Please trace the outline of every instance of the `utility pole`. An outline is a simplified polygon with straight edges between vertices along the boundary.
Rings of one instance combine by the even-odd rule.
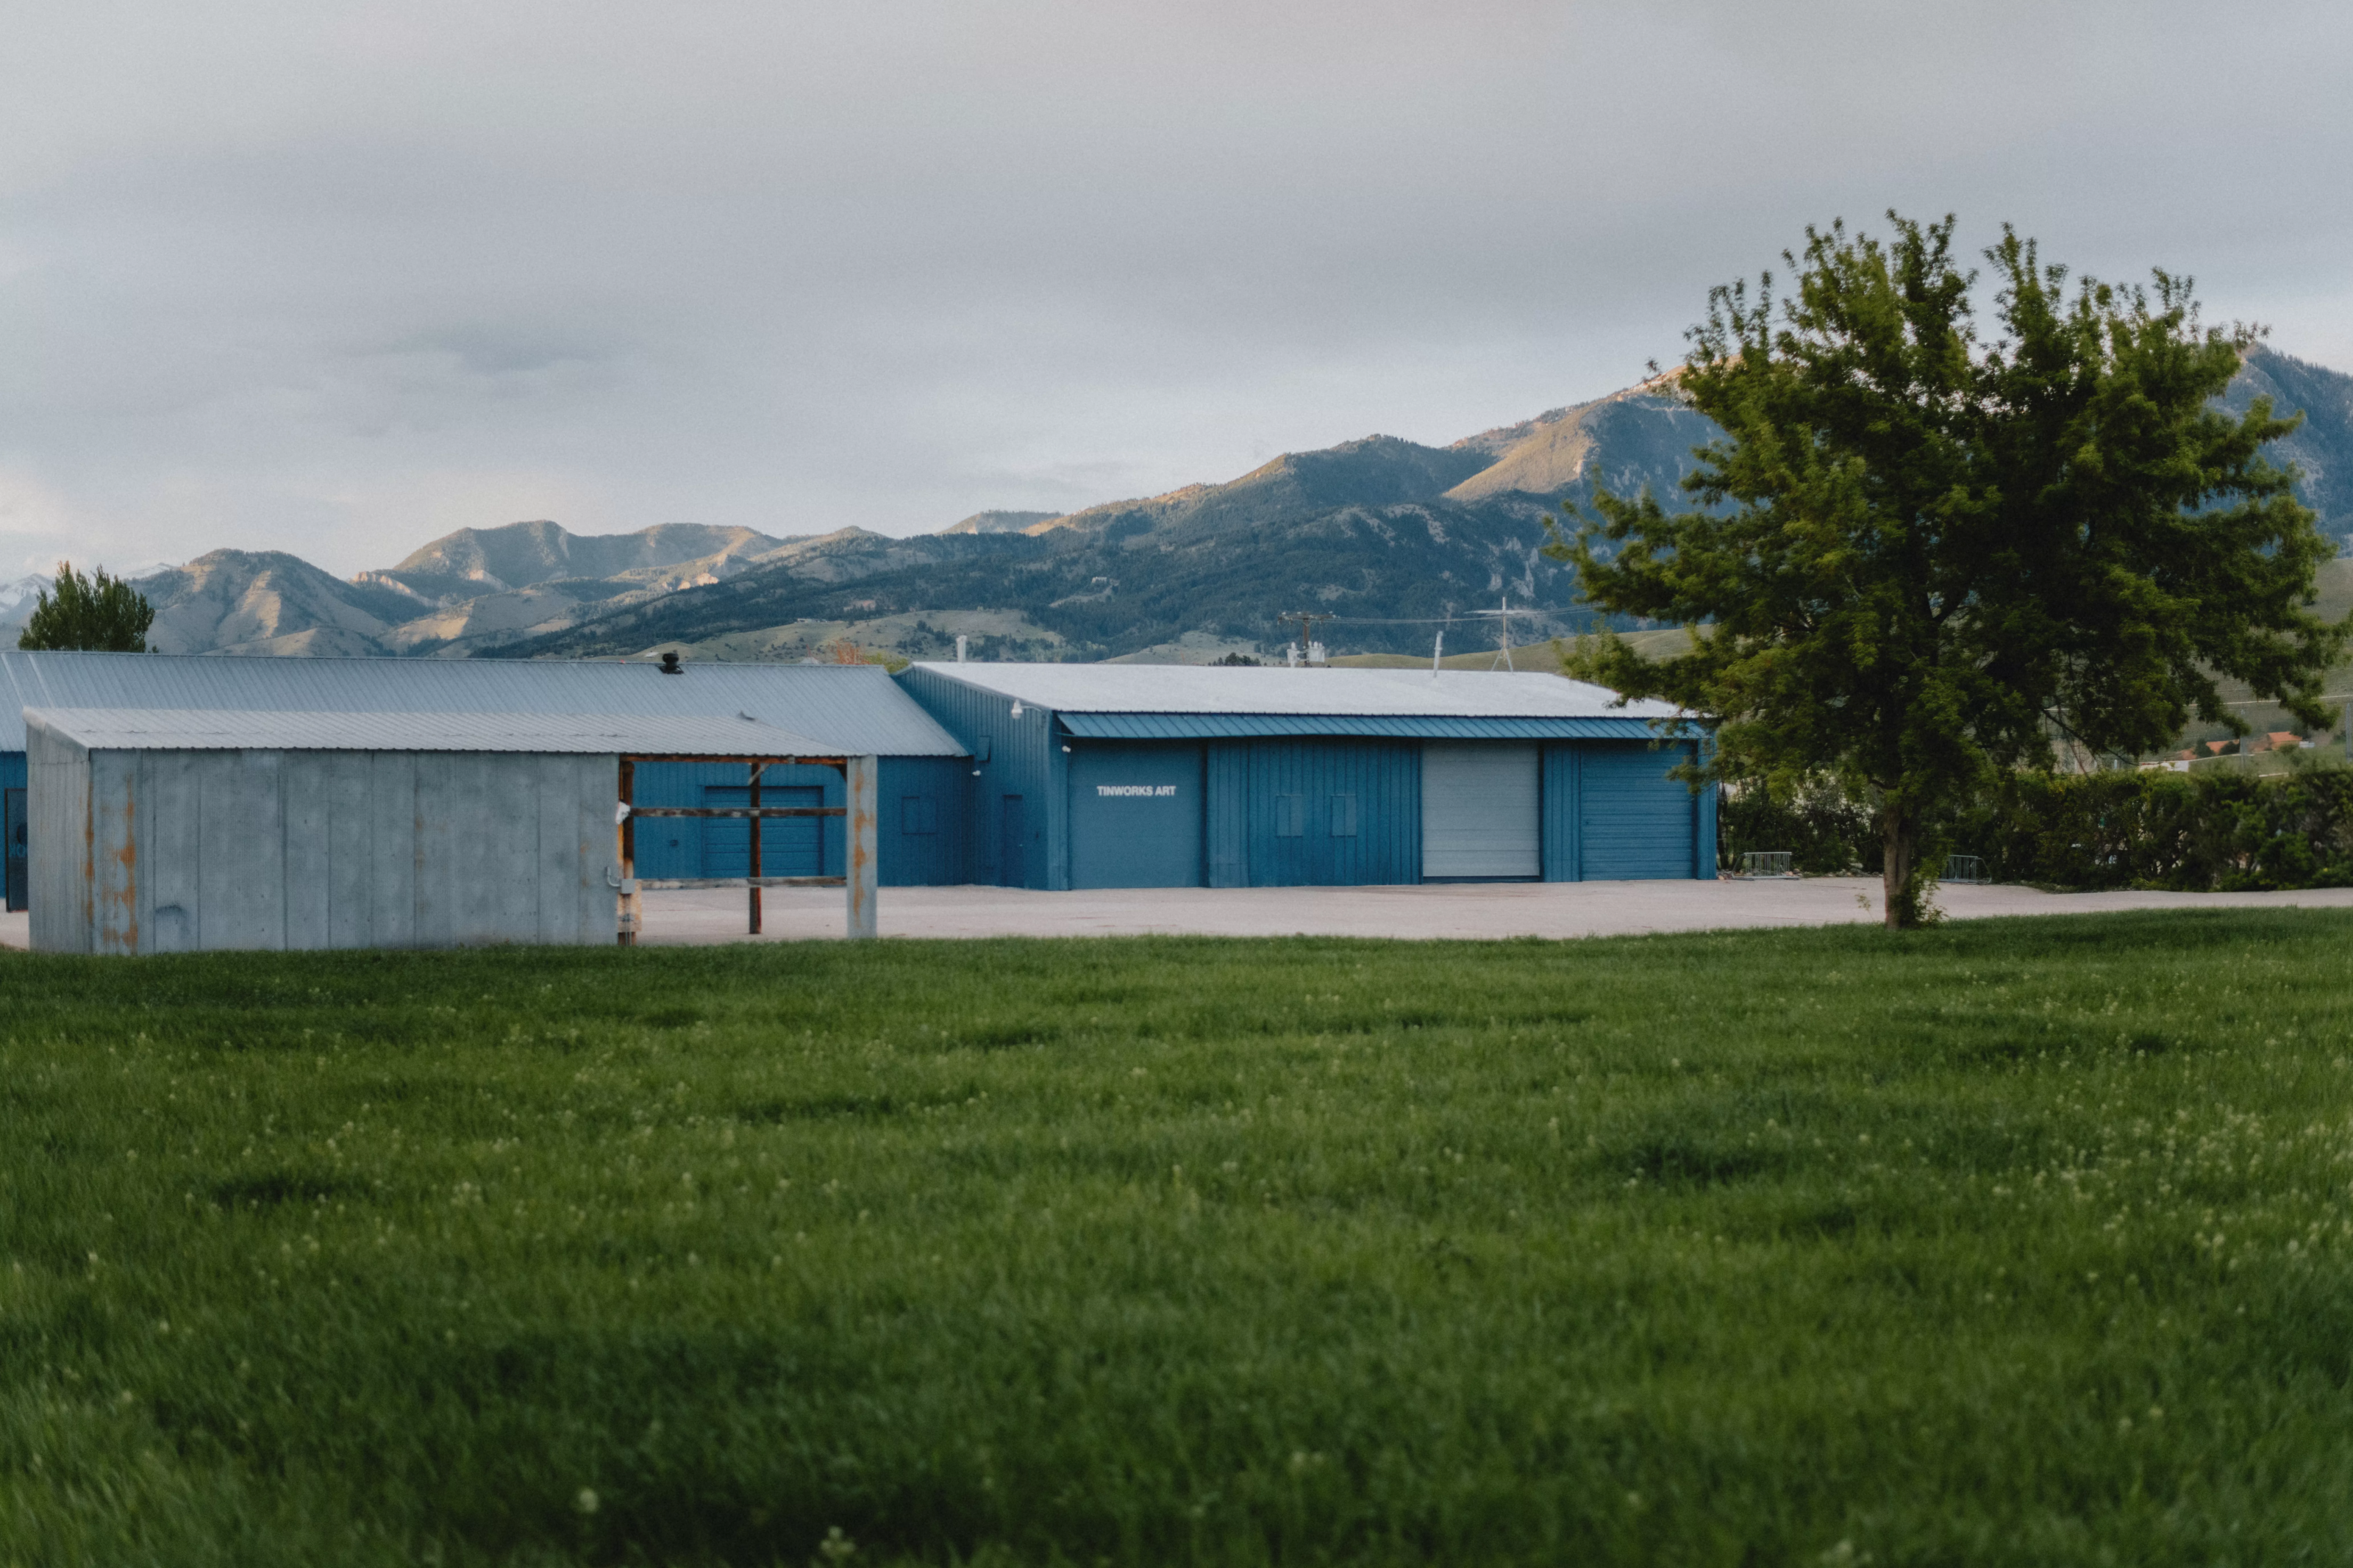
[[[1335,613],[1299,612],[1285,612],[1277,616],[1279,624],[1296,620],[1302,624],[1300,645],[1303,659],[1312,664],[1317,645],[1314,638],[1314,627],[1319,622],[1327,623],[1336,618]]]
[[[1508,595],[1504,594],[1501,601],[1501,608],[1496,613],[1499,618],[1499,658],[1508,671],[1515,672],[1515,667],[1512,661],[1509,628],[1511,613],[1508,601]],[[1491,662],[1491,671],[1494,665]]]

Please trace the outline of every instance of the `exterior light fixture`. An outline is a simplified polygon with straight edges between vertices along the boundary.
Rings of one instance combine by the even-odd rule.
[[[1011,718],[1018,719],[1023,715],[1024,708],[1018,697],[1011,705],[1010,713]]]

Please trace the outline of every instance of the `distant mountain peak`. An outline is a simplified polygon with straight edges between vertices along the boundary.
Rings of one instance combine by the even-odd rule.
[[[1429,654],[1430,625],[1503,592],[1562,631],[1588,624],[1570,568],[1545,554],[1544,514],[1578,503],[1597,483],[1629,496],[1649,489],[1671,506],[1699,447],[1722,434],[1679,396],[1673,374],[1436,447],[1382,434],[1280,455],[1235,478],[1066,512],[976,512],[942,533],[894,538],[855,527],[780,539],[745,529],[670,523],[623,534],[577,536],[548,519],[448,533],[393,566],[340,580],[285,552],[220,550],[139,583],[158,610],[154,641],[177,652],[582,656],[683,643],[723,658],[799,658],[833,637],[938,658],[967,634],[976,657],[1197,658],[1204,648],[1274,650],[1285,635],[1276,616],[1311,605],[1334,609],[1347,650]],[[2307,417],[2272,454],[2298,469],[2297,492],[2333,534],[2353,532],[2353,378],[2261,346],[2248,353],[2222,404],[2240,409],[2259,395]],[[0,626],[26,609],[0,599]]]

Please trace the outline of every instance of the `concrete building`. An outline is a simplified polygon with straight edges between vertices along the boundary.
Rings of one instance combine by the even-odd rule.
[[[951,883],[968,879],[965,828],[971,765],[955,741],[879,667],[689,663],[673,676],[650,662],[240,658],[7,651],[0,653],[0,841],[7,852],[7,908],[24,909],[30,886],[28,857],[39,829],[27,816],[25,709],[252,711],[337,715],[430,713],[748,718],[810,738],[829,752],[879,757],[878,858],[882,886]],[[741,820],[647,819],[639,824],[638,871],[649,879],[744,875],[750,830]],[[776,874],[841,876],[847,871],[842,817],[786,818],[763,827],[764,869]],[[743,768],[650,763],[636,770],[637,804],[657,807],[742,805],[746,793]],[[770,771],[763,788],[766,805],[843,807],[842,774],[829,768]]]
[[[1603,689],[1539,674],[1049,664],[921,664],[899,679],[971,757],[970,880],[1028,888],[1220,887],[1715,877],[1715,796],[1667,776],[1704,739],[1663,703],[1624,703]]]
[[[625,757],[659,755],[724,761],[824,756],[811,739],[745,719],[425,712],[341,714],[248,710],[27,709],[32,944],[37,951],[131,954],[206,950],[450,946],[496,942],[604,944],[616,941],[618,898],[635,905],[617,842],[616,785]],[[873,759],[844,758],[853,844],[848,900],[853,934],[871,934],[873,890],[857,868],[871,866]]]

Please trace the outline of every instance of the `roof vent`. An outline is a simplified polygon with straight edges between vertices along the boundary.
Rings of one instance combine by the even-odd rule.
[[[677,675],[682,673],[681,656],[676,650],[670,650],[662,653],[660,657],[659,672],[667,675]]]

